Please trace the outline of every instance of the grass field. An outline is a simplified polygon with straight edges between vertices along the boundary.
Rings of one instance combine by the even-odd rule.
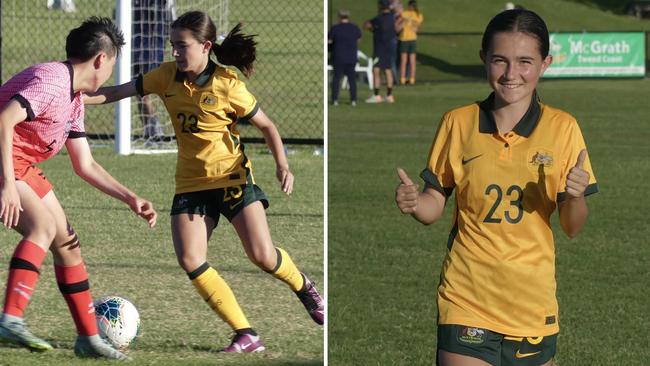
[[[422,184],[417,176],[424,167],[430,145],[442,113],[450,108],[484,99],[490,91],[486,83],[435,83],[396,88],[396,104],[329,107],[329,236],[328,240],[330,299],[329,358],[331,365],[432,365],[436,344],[435,322],[436,316],[435,293],[450,226],[450,208],[441,221],[429,227],[422,226],[411,218],[400,214],[394,203],[394,189],[399,182],[394,168],[402,167]],[[644,193],[650,171],[646,99],[650,98],[650,80],[605,81],[544,81],[538,90],[546,103],[571,112],[580,122],[600,189],[599,193],[589,198],[590,218],[582,234],[570,242],[559,228],[555,214],[553,224],[556,235],[558,292],[561,329],[557,359],[559,366],[606,365],[647,365],[650,355],[648,348],[639,346],[639,335],[647,332],[650,322],[647,312],[647,287],[650,277],[647,261],[650,251],[646,244],[650,229],[644,222],[650,201]],[[362,87],[360,99],[369,95]]]
[[[80,239],[90,277],[91,289],[95,298],[105,295],[121,295],[131,300],[139,310],[142,319],[141,336],[130,352],[138,365],[263,365],[323,365],[323,328],[314,324],[299,301],[287,286],[260,270],[248,261],[232,227],[223,218],[210,242],[208,260],[230,284],[251,323],[267,343],[267,352],[257,355],[224,356],[215,352],[227,344],[232,335],[229,327],[214,314],[200,297],[176,262],[170,235],[169,211],[174,188],[173,179],[176,157],[172,154],[161,155],[117,157],[110,151],[95,150],[96,159],[117,178],[144,197],[152,200],[159,213],[159,221],[156,229],[148,230],[144,221],[135,217],[125,205],[101,193],[74,176],[68,158],[63,152],[42,166],[55,187],[55,191]],[[271,204],[267,214],[275,244],[284,248],[290,253],[299,267],[307,273],[323,288],[323,156],[314,156],[312,147],[291,147],[290,164],[296,177],[295,194],[285,199],[274,178],[275,166],[265,147],[249,145],[247,151],[254,165],[256,179],[268,196]],[[72,349],[76,333],[65,303],[57,288],[50,255],[42,266],[42,274],[25,318],[34,332],[52,342],[57,349],[47,354],[34,354],[22,349],[0,347],[0,365],[84,365],[107,364],[103,361],[75,359]],[[0,264],[0,282],[5,285],[8,262],[19,235],[4,228],[0,233]]]

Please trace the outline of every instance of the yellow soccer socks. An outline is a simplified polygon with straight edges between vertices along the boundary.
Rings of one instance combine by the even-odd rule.
[[[188,276],[201,296],[216,313],[235,330],[250,329],[250,325],[238,303],[232,291],[228,285],[213,267],[206,262],[198,268],[193,271],[188,273]]]
[[[268,272],[278,279],[289,285],[294,292],[300,291],[303,287],[304,283],[304,279],[301,273],[296,267],[288,253],[282,249],[276,247],[277,261],[275,268]]]

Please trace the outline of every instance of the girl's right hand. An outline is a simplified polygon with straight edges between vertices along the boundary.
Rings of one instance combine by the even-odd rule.
[[[281,186],[282,191],[287,195],[291,195],[293,189],[294,177],[288,167],[285,168],[277,166],[276,171],[276,176]]]
[[[396,188],[395,199],[397,205],[403,214],[412,214],[416,212],[418,201],[419,191],[419,186],[413,183],[404,170],[400,168],[397,168],[397,172],[401,182]]]
[[[0,191],[0,217],[5,227],[14,227],[18,225],[20,213],[23,210],[20,201],[20,197],[16,188],[15,184],[6,184],[5,181]]]

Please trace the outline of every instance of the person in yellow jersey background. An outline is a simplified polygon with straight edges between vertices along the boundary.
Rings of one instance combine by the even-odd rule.
[[[178,146],[178,158],[176,172],[176,190],[171,209],[172,236],[178,261],[200,294],[210,306],[235,332],[232,342],[223,352],[259,352],[265,349],[262,339],[252,328],[229,287],[220,275],[207,262],[207,243],[222,214],[232,223],[250,260],[262,269],[284,282],[294,291],[316,323],[323,325],[324,303],[313,283],[296,266],[287,252],[273,245],[265,213],[268,203],[263,192],[255,183],[251,164],[240,141],[237,123],[248,121],[262,132],[276,163],[276,176],[284,193],[291,195],[295,178],[290,170],[281,138],[275,125],[259,107],[257,101],[234,71],[220,66],[209,58],[212,52],[220,64],[236,66],[247,77],[252,74],[256,57],[254,37],[241,33],[241,23],[234,27],[220,44],[216,43],[216,27],[208,15],[199,11],[191,11],[182,15],[171,24],[171,42],[174,61],[166,63],[126,84],[104,88],[86,99],[87,104],[105,103],[136,95],[157,94],[163,101],[172,120]]]
[[[450,110],[442,118],[430,151],[427,166],[420,175],[426,184],[421,192],[404,170],[398,168],[400,183],[396,189],[395,200],[402,213],[409,214],[422,224],[431,224],[441,217],[446,201],[454,191],[456,205],[437,295],[438,312],[437,361],[441,366],[518,365],[535,366],[552,364],[559,330],[558,305],[556,296],[554,240],[550,222],[551,213],[558,207],[561,228],[571,238],[577,235],[585,225],[588,213],[585,197],[598,190],[581,131],[574,117],[565,112],[542,103],[536,91],[539,79],[552,62],[549,52],[549,35],[544,21],[533,11],[517,9],[501,12],[490,21],[483,35],[480,56],[486,68],[488,81],[493,91],[485,100]]]
[[[402,29],[399,35],[400,71],[400,84],[415,84],[416,74],[416,48],[417,34],[423,21],[423,16],[418,9],[416,0],[409,0],[407,9],[401,12],[401,17]],[[407,65],[409,72],[407,81]]]

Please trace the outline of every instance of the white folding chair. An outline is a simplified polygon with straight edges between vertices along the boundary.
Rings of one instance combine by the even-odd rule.
[[[368,83],[369,89],[373,90],[373,67],[377,60],[369,57],[359,50],[357,53],[358,60],[355,66],[355,72],[363,74]],[[348,81],[345,75],[342,80],[341,89],[348,89],[349,87]],[[327,67],[328,71],[333,71],[333,65],[328,65]]]
[[[368,83],[369,89],[373,89],[374,84],[373,83],[373,67],[377,60],[369,57],[359,50],[357,54],[358,58],[358,61],[355,67],[355,71],[365,74]],[[363,65],[361,64],[363,61]]]

